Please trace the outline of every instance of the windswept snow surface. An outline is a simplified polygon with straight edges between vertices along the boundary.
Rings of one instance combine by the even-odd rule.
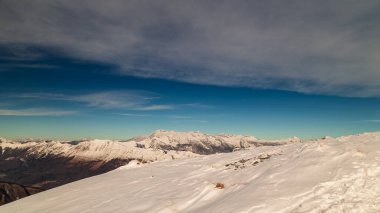
[[[264,146],[228,153],[209,155],[202,155],[190,158],[159,162],[141,165],[133,163],[101,175],[85,179],[31,196],[0,207],[1,213],[28,212],[50,213],[56,212],[219,212],[380,212],[380,132],[335,138],[328,138],[312,141],[291,143],[280,146]],[[222,183],[225,188],[216,188],[216,183]]]

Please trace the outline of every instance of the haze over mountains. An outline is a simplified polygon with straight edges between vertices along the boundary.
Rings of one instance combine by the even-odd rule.
[[[1,171],[2,178],[16,180],[21,184],[47,189],[77,180],[77,181],[57,188],[51,189],[0,207],[0,212],[123,212],[127,211],[144,212],[260,212],[264,211],[301,212],[319,211],[338,212],[353,210],[360,212],[379,212],[380,182],[380,132],[369,133],[335,138],[327,137],[318,140],[304,141],[298,138],[270,141],[261,140],[252,136],[232,135],[209,135],[198,132],[155,131],[152,135],[139,137],[126,141],[95,140],[87,141],[78,141],[22,142],[1,140],[1,168],[8,168]],[[81,180],[80,179],[107,172],[109,173]]]

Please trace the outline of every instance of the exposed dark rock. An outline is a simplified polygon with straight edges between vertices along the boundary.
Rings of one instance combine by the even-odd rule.
[[[1,205],[14,201],[33,194],[43,191],[44,190],[40,188],[24,186],[19,184],[1,181],[0,182],[0,205]]]
[[[5,183],[0,186],[1,201],[0,204],[1,205],[38,192],[72,182],[78,180],[110,171],[128,163],[129,161],[135,159],[113,159],[109,161],[96,160],[76,159],[73,157],[65,157],[47,154],[42,157],[38,157],[31,155],[27,155],[26,150],[18,149],[5,149],[0,151],[0,183]],[[16,184],[9,184],[11,183],[18,183]]]
[[[249,166],[255,166],[260,163],[271,158],[273,156],[279,155],[279,153],[270,154],[262,153],[264,154],[259,154],[258,156],[251,158],[245,159],[241,159],[241,160],[226,164],[225,167],[227,167],[227,169],[235,169],[233,170],[243,169]]]
[[[159,143],[155,145],[157,149],[166,150],[183,151],[187,151],[192,152],[198,154],[205,155],[219,153],[225,153],[234,151],[235,147],[229,144],[225,143],[222,142],[221,144],[217,145],[207,142],[199,142],[197,143],[189,143],[175,144],[175,146],[168,144],[159,144]]]

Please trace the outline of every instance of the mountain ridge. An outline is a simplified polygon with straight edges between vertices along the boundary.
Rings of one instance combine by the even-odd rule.
[[[113,170],[132,161],[136,161],[141,164],[151,162],[194,157],[202,155],[231,152],[241,149],[252,148],[259,146],[271,145],[281,145],[295,141],[290,140],[271,142],[264,142],[259,140],[252,136],[232,135],[210,135],[197,132],[185,132],[165,131],[161,130],[154,132],[150,135],[125,141],[113,140],[103,140],[97,139],[69,141],[47,140],[26,140],[15,141],[3,138],[0,139],[0,181],[16,182],[17,184],[49,189],[74,181]],[[17,196],[9,196],[12,198],[17,198]]]

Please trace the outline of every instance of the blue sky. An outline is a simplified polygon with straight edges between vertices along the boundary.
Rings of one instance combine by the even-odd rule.
[[[296,135],[305,138],[314,138],[326,135],[335,136],[380,130],[380,47],[378,3],[370,1],[348,1],[344,4],[338,2],[320,3],[301,1],[236,1],[232,6],[230,1],[177,2],[159,1],[153,2],[111,1],[78,1],[74,2],[44,1],[29,2],[1,1],[0,6],[0,68],[0,136],[16,138],[32,137],[39,138],[62,138],[71,139],[84,137],[126,139],[137,135],[148,134],[157,129],[164,129],[213,133],[250,134],[262,138],[282,138]]]

